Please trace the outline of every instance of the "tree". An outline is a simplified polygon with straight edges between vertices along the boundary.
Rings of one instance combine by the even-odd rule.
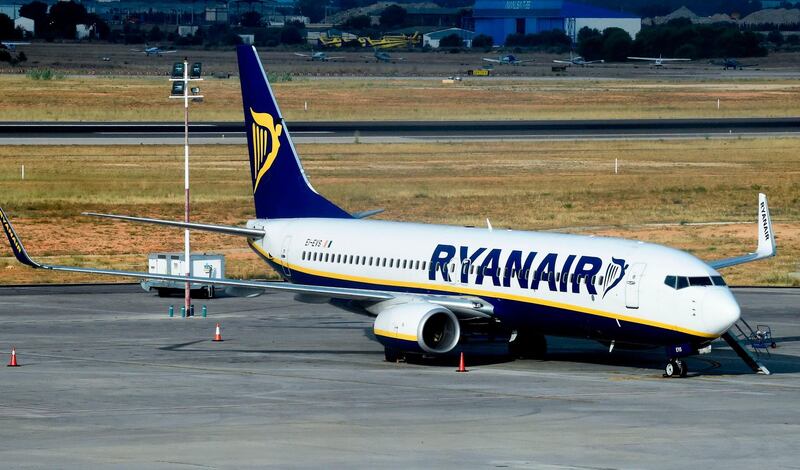
[[[21,6],[19,12],[20,16],[21,16],[34,20],[35,35],[39,36],[43,36],[48,26],[47,16],[48,6],[46,3],[39,1],[35,1]]]
[[[162,40],[163,40],[163,33],[160,28],[156,25],[151,29],[147,35],[147,37],[148,41],[153,42],[158,42]]]
[[[439,44],[439,48],[460,48],[464,46],[464,42],[459,35],[454,33],[446,36],[440,39]]]
[[[297,0],[297,9],[300,14],[308,17],[312,23],[319,23],[325,16],[325,7],[327,2],[316,0]]]
[[[628,33],[620,28],[607,28],[603,33],[603,53],[605,60],[614,61],[623,61],[631,54],[632,40]]]
[[[402,25],[406,21],[407,11],[398,5],[394,4],[385,8],[380,15],[380,25],[386,28],[393,28]]]
[[[0,14],[0,39],[6,40],[11,39],[16,39],[16,32],[13,20],[8,16],[4,14]]]
[[[357,15],[349,18],[341,25],[343,28],[357,30],[361,30],[366,29],[371,27],[371,18],[367,15]]]
[[[280,34],[280,42],[283,44],[300,44],[304,42],[303,36],[298,28],[294,26],[289,25],[282,28]]]
[[[781,46],[784,42],[784,38],[782,34],[779,30],[774,30],[769,32],[767,36],[767,40],[777,46]]]
[[[488,49],[492,48],[493,44],[493,39],[491,36],[480,34],[473,38],[472,43],[472,48],[479,48]]]
[[[260,13],[255,11],[248,11],[241,15],[241,25],[245,27],[257,27],[261,25],[261,21],[262,17]]]
[[[52,30],[56,37],[70,39],[74,39],[76,35],[76,25],[85,23],[87,20],[87,13],[83,5],[70,1],[65,2],[61,1],[53,5],[50,9],[49,19]]]

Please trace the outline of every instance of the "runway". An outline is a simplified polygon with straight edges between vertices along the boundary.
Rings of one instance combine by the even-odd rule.
[[[800,426],[797,398],[800,391],[800,319],[797,314],[799,289],[735,289],[746,319],[771,326],[780,344],[764,362],[774,375],[753,375],[723,343],[715,343],[712,354],[688,360],[693,375],[685,379],[663,379],[661,352],[612,352],[592,342],[550,338],[551,353],[547,361],[511,361],[498,351],[482,356],[467,348],[468,374],[456,374],[453,361],[430,364],[384,363],[381,346],[372,339],[371,319],[324,304],[306,305],[280,293],[251,299],[223,298],[207,301],[209,318],[168,318],[168,304],[181,305],[181,298],[164,299],[145,293],[136,285],[64,287],[0,287],[0,350],[16,346],[22,368],[2,368],[0,459],[9,468],[82,468],[113,465],[118,468],[588,468],[742,468],[795,466]],[[215,323],[221,323],[224,343],[211,342]]]
[[[296,142],[333,143],[363,142],[367,143],[436,141],[547,140],[669,139],[682,138],[715,138],[798,135],[800,131],[800,118],[733,118],[729,119],[672,119],[604,120],[508,121],[355,121],[347,122],[289,122],[287,126]],[[70,123],[0,122],[0,145],[30,144],[39,145],[100,144],[183,144],[183,125],[178,123]],[[200,144],[239,144],[244,142],[243,124],[234,122],[209,122],[189,125],[192,142]]]

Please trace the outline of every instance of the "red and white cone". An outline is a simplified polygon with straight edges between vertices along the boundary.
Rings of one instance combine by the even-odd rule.
[[[10,363],[6,366],[11,367],[19,367],[19,365],[17,362],[16,351],[14,347],[12,347],[11,358]]]
[[[465,361],[464,354],[462,351],[460,354],[459,369],[458,367],[457,372],[468,372],[468,371],[465,366]]]
[[[224,341],[222,340],[221,333],[220,324],[218,323],[216,324],[215,335],[213,341],[218,342]]]

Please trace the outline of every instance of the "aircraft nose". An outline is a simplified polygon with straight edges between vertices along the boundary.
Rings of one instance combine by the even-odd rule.
[[[709,332],[720,335],[727,331],[733,324],[739,320],[741,313],[738,303],[728,288],[711,287],[703,299],[703,309],[704,321],[708,328]]]

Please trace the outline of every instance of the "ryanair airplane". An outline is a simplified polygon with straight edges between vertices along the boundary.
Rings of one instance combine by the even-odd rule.
[[[282,283],[178,276],[41,264],[29,257],[5,213],[0,208],[0,219],[17,260],[33,268],[170,281],[185,281],[230,286],[236,290],[292,292],[302,301],[327,300],[341,307],[374,315],[374,335],[384,347],[387,361],[414,354],[439,356],[453,351],[466,336],[484,334],[505,340],[515,356],[538,356],[546,351],[545,335],[596,339],[608,347],[663,347],[666,351],[665,376],[686,376],[687,368],[682,358],[710,350],[710,343],[725,333],[740,318],[740,308],[717,269],[774,256],[775,242],[765,195],[759,195],[757,252],[742,256],[708,263],[678,249],[632,240],[550,233],[523,232],[363,219],[376,211],[352,215],[315,191],[307,179],[255,48],[238,46],[238,58],[256,216],[243,227],[182,222],[114,215],[92,214],[96,216],[215,232],[244,238],[254,252],[289,282]]]

